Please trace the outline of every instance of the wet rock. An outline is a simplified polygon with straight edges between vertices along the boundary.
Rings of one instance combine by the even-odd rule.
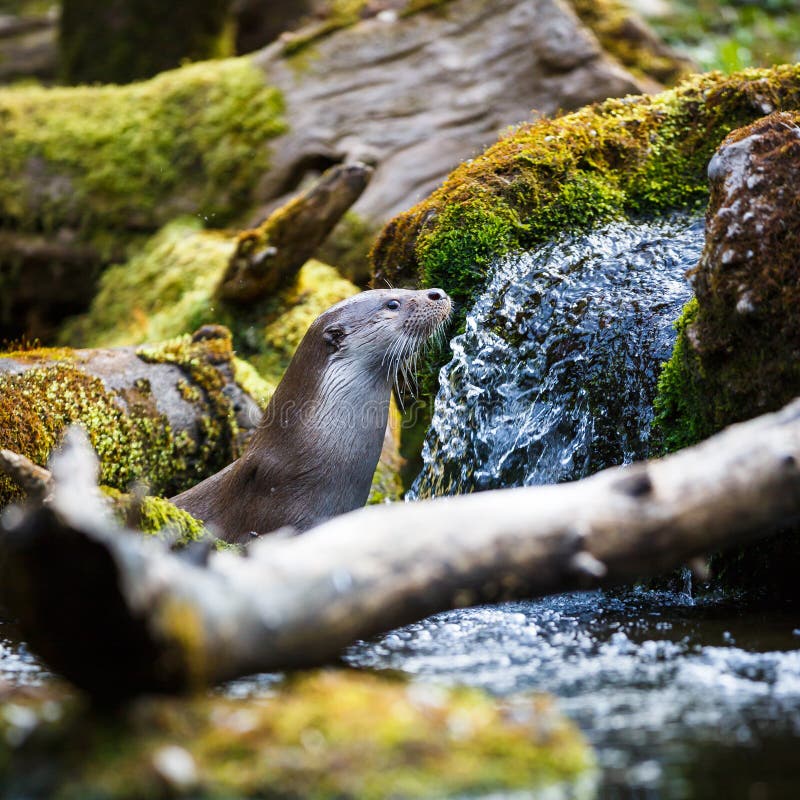
[[[800,206],[797,202],[797,187],[800,180],[800,114],[776,113],[729,134],[709,163],[710,196],[704,252],[690,277],[697,297],[684,311],[675,352],[663,375],[658,403],[659,424],[667,449],[688,445],[724,426],[777,408],[800,392]]]
[[[800,393],[800,206],[796,199],[800,176],[800,113],[778,112],[729,134],[709,164],[711,195],[707,216],[706,244],[701,259],[690,275],[696,294],[678,322],[678,338],[673,354],[663,370],[655,403],[657,434],[665,451],[691,445],[726,426],[777,408]],[[771,541],[713,559],[713,577],[739,591],[747,591],[783,600],[797,600],[796,576],[800,558],[797,530],[789,530]]]

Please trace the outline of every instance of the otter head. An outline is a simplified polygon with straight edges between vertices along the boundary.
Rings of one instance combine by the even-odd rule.
[[[447,294],[440,288],[421,290],[393,289],[367,291],[338,303],[318,318],[310,331],[320,335],[328,360],[333,365],[343,361],[355,365],[375,381],[391,383],[405,366],[433,336],[442,331],[452,310],[452,304]]]

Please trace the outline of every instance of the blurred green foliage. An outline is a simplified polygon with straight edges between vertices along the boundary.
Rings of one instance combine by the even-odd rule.
[[[668,0],[663,6],[648,12],[647,6],[642,8],[652,26],[669,44],[691,56],[703,70],[719,69],[729,73],[753,66],[767,66],[780,63],[794,63],[800,61],[800,2],[796,0],[691,0]]]

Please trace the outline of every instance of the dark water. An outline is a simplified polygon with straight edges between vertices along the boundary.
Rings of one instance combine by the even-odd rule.
[[[562,710],[575,720],[596,749],[602,773],[598,797],[670,800],[795,799],[800,795],[800,621],[797,614],[757,611],[720,600],[696,603],[687,595],[632,591],[624,594],[576,593],[535,601],[469,609],[441,614],[350,650],[348,660],[355,666],[396,669],[422,678],[473,685],[501,695],[530,690],[548,691],[559,697]]]

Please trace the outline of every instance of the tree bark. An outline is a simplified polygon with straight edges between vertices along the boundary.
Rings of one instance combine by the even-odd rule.
[[[253,672],[311,666],[335,660],[346,644],[438,611],[473,603],[615,584],[662,572],[702,553],[763,535],[800,514],[800,400],[781,411],[728,429],[700,445],[661,460],[610,470],[571,484],[502,490],[393,506],[378,506],[339,517],[297,538],[278,533],[252,544],[246,559],[231,553],[213,553],[204,566],[169,553],[158,543],[119,533],[92,503],[92,467],[74,445],[54,463],[54,499],[16,521],[6,519],[0,546],[2,599],[19,618],[30,644],[59,672],[100,699],[111,700],[146,691],[181,691]]]

